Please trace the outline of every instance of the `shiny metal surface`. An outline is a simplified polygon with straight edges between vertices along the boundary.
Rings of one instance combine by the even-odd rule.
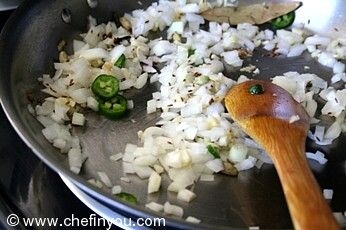
[[[15,9],[21,2],[21,0],[0,0],[0,11],[3,11]]]
[[[56,171],[61,172],[86,192],[121,214],[136,216],[153,216],[157,215],[143,208],[144,204],[151,201],[163,203],[168,200],[185,208],[185,216],[192,215],[204,220],[199,228],[215,229],[232,228],[242,228],[250,226],[260,226],[264,228],[288,229],[292,227],[280,184],[274,168],[270,165],[264,165],[260,170],[254,169],[240,173],[239,177],[235,178],[219,175],[214,182],[197,183],[193,189],[198,195],[197,199],[190,204],[178,201],[173,193],[167,192],[163,189],[161,193],[146,196],[147,182],[131,176],[131,183],[124,183],[119,179],[123,174],[120,162],[114,164],[109,161],[109,155],[123,151],[126,142],[137,143],[137,131],[153,124],[159,114],[145,115],[145,101],[151,97],[151,92],[156,89],[157,85],[149,85],[142,90],[130,90],[126,96],[135,101],[135,108],[128,117],[118,122],[111,122],[91,113],[87,115],[88,123],[87,128],[73,130],[81,136],[83,151],[89,156],[80,175],[76,176],[68,170],[66,158],[55,149],[42,137],[40,124],[27,112],[27,93],[32,93],[39,98],[40,87],[35,79],[45,73],[52,71],[52,64],[58,55],[56,46],[61,39],[69,41],[79,33],[86,30],[86,17],[90,14],[102,22],[112,19],[114,13],[118,15],[140,7],[136,1],[122,1],[100,0],[95,10],[88,7],[86,0],[47,0],[45,1],[25,1],[7,25],[1,36],[0,45],[0,93],[2,105],[16,130],[29,147],[47,164]],[[325,151],[329,161],[323,166],[310,162],[313,170],[322,188],[330,188],[334,190],[334,196],[331,205],[334,211],[343,212],[346,208],[346,171],[345,167],[346,153],[346,139],[345,135],[326,149],[308,142],[308,150],[313,151],[317,149]],[[307,55],[295,58],[279,58],[263,57],[263,52],[259,51],[245,62],[255,64],[262,72],[254,78],[267,79],[287,71],[307,72],[304,68],[305,64],[311,67],[309,71],[327,79],[333,74],[329,69],[319,65]],[[346,30],[346,13],[341,20],[338,16],[346,6],[346,2],[335,0],[328,2],[337,6],[328,19],[324,19],[317,14],[312,14],[311,10],[324,12],[324,8],[309,8],[313,1],[315,6],[326,4],[324,0],[307,0],[297,12],[297,19],[296,23],[310,21],[311,28],[331,34],[333,26],[337,26],[340,32]],[[104,171],[110,176],[113,183],[121,185],[125,191],[135,194],[140,200],[139,206],[129,206],[117,200],[106,191],[100,190],[89,185],[86,180],[96,176],[96,171]],[[170,226],[187,229],[197,227],[174,218],[168,218],[167,222]],[[61,11],[65,8],[71,9],[72,15],[71,24],[64,24],[61,19]],[[236,72],[228,72],[228,76],[235,78],[240,74]],[[167,187],[169,182],[166,177],[162,186]],[[144,7],[151,1],[142,1]],[[242,4],[256,1],[243,1]],[[320,20],[329,20],[323,24]],[[335,23],[331,28],[329,22]]]

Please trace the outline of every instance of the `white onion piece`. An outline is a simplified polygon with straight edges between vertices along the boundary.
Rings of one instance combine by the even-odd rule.
[[[211,160],[206,163],[206,166],[210,169],[214,171],[216,173],[217,173],[223,170],[224,168],[222,161],[219,159],[213,159],[215,160]]]
[[[241,171],[249,169],[255,166],[256,160],[256,159],[250,156],[250,157],[234,165],[234,167],[236,167],[238,171]]]
[[[152,99],[152,100],[147,101],[147,114],[150,114],[156,112],[156,108],[157,104],[156,100]]]
[[[107,51],[101,48],[94,48],[92,49],[86,50],[82,50],[79,52],[79,56],[84,58],[88,60],[103,59],[108,59],[109,57],[109,55]]]
[[[134,86],[136,89],[140,89],[144,87],[147,82],[148,77],[148,73],[144,73],[138,77]]]
[[[235,51],[230,51],[222,53],[221,55],[224,59],[226,63],[235,67],[241,67],[243,63],[243,61],[239,58],[238,53],[238,51],[234,50]]]
[[[72,121],[71,123],[75,125],[82,126],[85,124],[85,119],[84,115],[80,113],[74,112],[72,117]]]
[[[180,200],[187,202],[191,202],[192,200],[196,198],[196,194],[190,191],[191,190],[184,189],[182,190],[180,190],[177,195],[177,199]]]
[[[101,171],[96,173],[98,174],[98,175],[101,181],[109,188],[111,188],[113,185],[110,179],[106,173]]]
[[[119,58],[123,53],[124,55],[124,53],[126,49],[126,47],[122,45],[118,45],[113,48],[109,54],[109,58],[112,63],[115,63]]]
[[[297,44],[295,45],[290,47],[290,49],[287,55],[287,57],[294,57],[299,56],[306,50],[306,46],[303,44]]]
[[[342,130],[341,129],[341,125],[340,123],[336,121],[337,122],[335,122],[327,129],[325,134],[324,137],[324,138],[328,139],[332,139],[333,140],[340,136]]]
[[[186,219],[186,221],[192,223],[196,223],[197,224],[201,222],[201,220],[191,216],[188,216]]]
[[[200,181],[214,181],[214,175],[209,175],[205,174],[200,176]]]
[[[331,189],[323,189],[323,195],[325,199],[330,200],[333,198],[333,190]]]
[[[82,157],[81,150],[79,149],[71,149],[68,153],[68,158],[69,162],[70,170],[76,174],[79,174],[80,170],[82,166]]]
[[[150,176],[154,171],[150,167],[146,166],[136,166],[138,165],[134,166],[134,170],[138,177],[142,178],[140,179],[145,179],[150,177]]]
[[[314,138],[319,141],[323,141],[324,137],[325,128],[326,127],[322,126],[317,125],[315,128]]]
[[[122,159],[123,155],[122,153],[117,153],[119,154],[115,154],[110,156],[110,160],[113,162],[117,162],[118,160]]]
[[[170,204],[169,202],[165,202],[164,207],[164,213],[168,215],[172,215],[180,217],[184,216],[183,215],[183,209],[181,207],[174,205]]]
[[[318,161],[321,165],[325,164],[328,160],[324,157],[324,154],[319,151],[318,150],[315,154],[310,152],[307,152],[306,155],[307,158],[312,159]]]
[[[146,203],[145,207],[155,212],[162,212],[164,208],[164,206],[155,202],[151,202],[147,204]]]
[[[86,100],[87,104],[87,108],[88,107],[93,110],[96,111],[98,111],[98,104],[99,104],[97,100],[93,97],[87,97],[87,102]]]
[[[153,171],[149,178],[148,187],[148,194],[150,194],[158,191],[161,185],[161,177],[158,173],[154,171],[154,173]]]
[[[121,193],[122,189],[120,185],[116,185],[112,187],[111,193],[114,195]]]
[[[229,152],[228,159],[232,162],[237,163],[241,162],[245,160],[248,152],[248,148],[244,145],[240,144],[236,144],[232,146]]]
[[[315,45],[313,46],[317,45],[328,46],[330,44],[331,40],[330,38],[318,36],[319,35],[316,35],[306,38],[304,44],[307,45]]]

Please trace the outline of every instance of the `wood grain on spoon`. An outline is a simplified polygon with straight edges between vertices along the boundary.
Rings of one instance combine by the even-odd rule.
[[[300,104],[295,101],[289,93],[280,87],[269,82],[253,80],[234,86],[227,94],[225,100],[226,107],[232,119],[236,121],[244,131],[262,146],[272,158],[280,179],[286,199],[292,220],[295,229],[309,230],[312,229],[340,229],[327,203],[322,195],[321,190],[312,173],[305,157],[305,143],[306,137],[309,127],[309,117]],[[262,94],[250,94],[249,88],[257,84],[261,85],[264,90]],[[292,122],[291,117],[299,115],[299,120]]]

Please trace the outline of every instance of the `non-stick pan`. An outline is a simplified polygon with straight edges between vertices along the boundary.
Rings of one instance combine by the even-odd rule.
[[[152,1],[141,0],[141,4],[134,0],[123,1],[119,0],[99,0],[96,8],[91,9],[86,0],[40,0],[32,1],[26,0],[17,10],[2,31],[0,43],[0,93],[2,105],[13,127],[30,148],[50,167],[65,176],[87,193],[110,207],[127,216],[146,216],[151,217],[159,215],[145,209],[143,205],[153,200],[162,204],[167,200],[184,208],[186,216],[195,216],[203,221],[197,228],[219,229],[226,228],[246,228],[250,226],[258,226],[265,228],[287,229],[292,227],[287,208],[276,172],[272,165],[265,165],[260,169],[253,169],[241,172],[237,179],[219,174],[213,183],[196,183],[194,190],[198,196],[196,200],[189,204],[178,201],[175,195],[163,189],[159,194],[146,195],[147,182],[131,176],[131,183],[120,182],[120,178],[123,174],[121,163],[116,164],[109,162],[109,156],[122,151],[126,143],[137,143],[137,131],[154,124],[160,114],[146,115],[146,102],[158,85],[147,85],[143,90],[131,90],[126,96],[134,100],[135,107],[128,117],[116,123],[104,119],[91,112],[87,115],[88,123],[87,128],[73,129],[81,138],[83,150],[89,156],[79,176],[69,172],[67,158],[48,143],[41,133],[42,127],[27,110],[30,99],[42,97],[37,79],[44,73],[53,73],[53,63],[58,57],[57,45],[63,38],[70,45],[73,38],[87,29],[87,16],[91,15],[97,18],[98,22],[105,22],[132,10],[148,6]],[[329,162],[323,166],[311,161],[309,162],[321,187],[335,190],[330,205],[335,212],[344,212],[346,208],[346,174],[345,170],[346,150],[346,137],[344,135],[328,147],[316,146],[308,140],[307,149],[311,151],[320,150],[326,153]],[[333,36],[342,36],[346,29],[346,2],[341,0],[305,0],[303,5],[297,12],[296,22],[304,22],[312,30]],[[258,51],[245,63],[253,63],[260,68],[261,72],[257,78],[266,79],[290,71],[315,73],[328,80],[332,74],[330,69],[321,66],[307,54],[296,58],[283,58],[263,57],[262,52]],[[96,171],[105,171],[111,178],[113,184],[121,184],[123,190],[135,194],[140,202],[138,206],[128,205],[116,199],[109,192],[92,187],[86,180],[97,176]],[[173,227],[187,229],[197,227],[175,218],[167,218],[167,224]],[[62,12],[71,12],[71,24],[63,23]],[[165,176],[162,187],[167,187],[169,180]],[[241,5],[259,1],[240,1]],[[304,65],[309,65],[312,69],[306,70]],[[232,73],[232,77],[237,77],[240,73]],[[138,121],[133,123],[130,119]]]

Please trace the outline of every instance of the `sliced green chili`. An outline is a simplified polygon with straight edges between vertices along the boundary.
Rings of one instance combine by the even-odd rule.
[[[189,48],[188,51],[188,58],[193,55],[195,54],[195,49],[191,48]]]
[[[92,84],[91,88],[93,93],[98,97],[102,98],[103,99],[109,99],[113,97],[118,93],[119,89],[119,83],[118,79],[111,75],[102,74],[97,77]]]
[[[104,116],[110,119],[116,119],[120,118],[126,113],[127,107],[127,102],[126,98],[120,95],[117,95],[112,98],[106,101],[100,101],[99,104],[99,113]]]
[[[207,149],[210,154],[214,156],[214,158],[220,158],[220,155],[218,149],[214,146],[210,144],[208,146],[207,144]]]
[[[126,58],[124,54],[122,54],[114,64],[114,66],[117,66],[119,68],[124,68],[125,64]]]
[[[137,198],[133,195],[129,193],[122,192],[118,194],[116,194],[116,197],[120,198],[122,200],[133,204],[137,204]]]
[[[270,21],[271,25],[276,29],[282,29],[287,27],[293,24],[295,17],[295,12],[293,11],[291,12],[289,12],[289,13],[276,18]]]
[[[263,94],[264,90],[261,84],[255,84],[249,87],[249,93],[253,95],[256,95]]]

